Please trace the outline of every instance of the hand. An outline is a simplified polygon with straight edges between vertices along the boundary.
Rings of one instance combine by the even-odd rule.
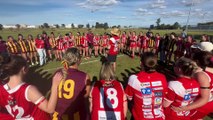
[[[53,85],[57,85],[58,86],[63,78],[63,74],[61,72],[57,72],[53,77],[52,81]]]
[[[186,107],[179,107],[171,106],[171,109],[177,112],[181,112],[186,110],[184,108]]]

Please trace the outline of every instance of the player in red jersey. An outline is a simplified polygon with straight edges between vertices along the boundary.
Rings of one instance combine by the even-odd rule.
[[[137,40],[138,38],[135,31],[133,31],[130,39],[131,40],[130,45],[130,47],[131,57],[134,58],[137,45]]]
[[[57,42],[57,56],[56,54],[57,58],[56,56],[57,60],[61,61],[63,56],[64,45],[64,41],[62,35],[59,35]]]
[[[213,112],[213,68],[212,70],[213,66],[213,57],[211,53],[206,51],[199,51],[194,54],[192,59],[202,68],[203,68],[203,71],[209,76],[210,88],[209,86],[210,91],[210,95],[209,95],[210,97],[208,103],[201,107],[196,109],[194,113],[192,113],[191,120],[195,120],[204,118],[207,115],[212,112]]]
[[[82,33],[81,39],[81,43],[82,47],[81,45],[83,52],[82,56],[86,58],[84,59],[87,59],[88,53],[88,47],[87,38],[85,34],[86,33]]]
[[[174,69],[175,72],[178,77],[175,81],[170,81],[168,87],[168,92],[164,100],[164,107],[166,107],[165,113],[166,117],[166,120],[190,120],[190,115],[191,111],[184,111],[178,112],[174,110],[173,110],[171,106],[177,107],[181,107],[186,106],[194,102],[194,101],[199,95],[200,90],[199,87],[200,87],[198,82],[193,78],[191,77],[193,73],[193,72],[197,67],[197,65],[193,63],[193,61],[189,59],[185,58],[182,57],[176,61]]]
[[[75,38],[75,47],[77,47],[80,52],[80,54],[82,54],[81,47],[81,33],[79,32],[77,32],[77,36]]]
[[[97,34],[96,34],[93,39],[94,44],[93,42],[94,48],[94,53],[95,57],[98,57],[98,53],[99,47],[100,36]]]
[[[109,40],[108,49],[108,53],[107,58],[108,62],[110,62],[112,64],[114,72],[115,70],[116,72],[116,62],[118,51],[118,44],[117,44],[120,38],[119,35],[120,37],[120,30],[117,28],[113,28],[111,31],[112,36]]]
[[[103,45],[103,54],[105,57],[106,53],[106,50],[108,45],[109,37],[106,32],[105,34],[104,32],[103,38],[102,36],[103,43],[102,47]]]
[[[120,46],[121,44],[120,49],[123,54],[124,52],[124,51],[126,48],[127,38],[126,31],[123,31],[123,34],[121,36],[121,42]]]
[[[155,38],[155,52],[158,56],[158,51],[160,43],[161,37],[159,33],[156,33]]]
[[[66,34],[65,35],[63,39],[64,41],[63,45],[64,49],[63,48],[64,52],[62,53],[66,53],[65,52],[69,47],[69,38],[70,40],[69,35],[68,33]]]
[[[149,40],[147,36],[146,35],[145,33],[144,35],[142,35],[140,39],[141,39],[142,44],[141,46],[142,48],[141,49],[142,54],[143,53],[148,51],[148,40]]]
[[[80,51],[76,48],[69,48],[66,52],[65,54],[63,64],[64,62],[64,68],[61,70],[63,73],[64,80],[59,84],[58,91],[58,98],[57,105],[55,111],[55,112],[52,117],[53,117],[53,120],[60,120],[64,119],[73,120],[86,120],[90,117],[88,115],[89,111],[87,111],[86,101],[89,95],[90,87],[90,79],[89,75],[79,70],[78,71],[79,64],[80,66],[81,60]]]
[[[125,91],[126,91],[127,96],[128,100],[133,101],[133,105],[131,111],[134,118],[134,120],[164,120],[164,111],[162,107],[162,103],[165,95],[167,91],[167,83],[166,78],[163,74],[156,72],[155,67],[157,63],[157,57],[154,53],[150,52],[146,52],[142,55],[141,59],[142,65],[141,65],[144,69],[144,71],[142,71],[135,75],[131,75],[129,78],[128,84]]]
[[[46,113],[52,113],[54,112],[57,100],[57,96],[55,93],[57,93],[57,88],[63,76],[59,73],[55,73],[57,74],[53,77],[52,89],[51,87],[51,93],[54,93],[50,95],[50,97],[49,101],[45,99],[45,97],[39,92],[35,86],[31,85],[25,83],[23,79],[27,73],[27,63],[25,59],[23,57],[19,56],[9,56],[7,57],[1,58],[0,62],[1,75],[5,75],[8,80],[9,81],[5,84],[0,85],[0,106],[1,110],[2,108],[6,109],[13,119],[28,120],[50,120],[50,116]],[[1,112],[0,116],[6,114],[2,113]]]
[[[117,81],[111,65],[107,63],[104,63],[102,67],[100,73],[100,81],[95,82],[93,86],[92,87],[90,94],[90,104],[91,120],[102,120],[102,119],[106,120],[110,119],[117,120],[125,120],[127,111],[127,99],[121,83]]]
[[[142,41],[142,39],[141,39],[143,35],[143,32],[141,31],[138,36],[137,42],[137,46],[136,50],[138,53],[138,55],[141,55],[141,50],[142,46],[141,48],[142,43],[141,45]]]

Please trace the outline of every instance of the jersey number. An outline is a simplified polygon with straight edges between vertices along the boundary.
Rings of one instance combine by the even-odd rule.
[[[22,117],[24,114],[24,109],[23,108],[18,106],[19,105],[15,105],[15,106],[11,108],[11,106],[9,105],[7,105],[5,106],[8,112],[14,117],[14,115],[16,119],[17,118],[22,118]],[[17,113],[19,113],[15,116],[14,114],[12,114],[16,112],[16,111],[19,111]]]
[[[64,81],[64,84],[63,81],[60,83],[59,88],[59,95],[58,93],[59,98],[63,98],[62,97],[66,99],[71,99],[72,98],[74,94],[75,82],[73,80],[69,79],[69,80]],[[62,92],[62,88],[63,90],[66,92]]]
[[[113,108],[113,109],[117,108],[118,104],[117,91],[116,89],[112,88],[108,88],[106,92],[106,98],[103,96],[105,96],[104,93],[104,88],[100,88],[100,108],[104,108],[103,101],[106,101],[106,103],[109,108]]]

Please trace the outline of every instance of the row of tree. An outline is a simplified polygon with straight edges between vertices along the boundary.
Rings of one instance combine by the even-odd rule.
[[[159,17],[156,22],[156,26],[152,25],[150,25],[150,29],[177,29],[181,28],[181,25],[177,22],[175,22],[175,23],[171,25],[172,24],[163,24],[165,23],[161,24],[159,23],[161,23],[161,19]]]

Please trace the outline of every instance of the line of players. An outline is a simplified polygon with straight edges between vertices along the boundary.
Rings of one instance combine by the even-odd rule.
[[[58,61],[59,60],[63,59],[63,55],[68,48],[77,47],[80,51],[81,55],[86,59],[89,59],[93,53],[96,58],[100,55],[107,55],[107,49],[109,42],[110,35],[106,33],[103,35],[96,34],[95,36],[90,30],[86,34],[78,32],[75,37],[71,32],[64,35],[66,36],[59,35],[56,37],[52,31],[49,37],[45,31],[42,35],[38,34],[34,40],[31,34],[25,40],[22,34],[19,34],[16,42],[12,36],[8,36],[8,39],[6,43],[2,42],[2,38],[0,39],[1,43],[2,50],[5,44],[5,47],[10,54],[18,54],[22,55],[26,59],[28,59],[31,65],[38,64],[40,60],[40,66],[47,62],[47,56],[51,60],[53,60],[53,53]],[[156,33],[155,36],[149,30],[146,34],[140,31],[137,36],[135,31],[126,33],[124,30],[120,37],[119,35],[120,39],[117,43],[117,48],[120,53],[125,53],[129,55],[134,58],[136,53],[139,55],[145,52],[149,52],[151,51],[156,54],[160,53],[160,60],[164,62],[170,62],[171,60],[172,54],[174,54],[174,58],[175,60],[179,58],[184,55],[187,57],[190,57],[192,50],[191,52],[190,46],[192,46],[195,41],[193,39],[191,35],[186,38],[181,37],[183,36],[178,36],[174,33],[169,34],[171,35],[166,34],[161,37],[159,33]],[[208,41],[208,36],[204,34],[201,39],[201,41]],[[38,49],[44,49],[42,52]]]
[[[127,99],[133,102],[128,102],[132,105],[130,108],[134,120],[196,120],[201,119],[211,112],[213,112],[212,106],[213,106],[212,92],[213,84],[213,74],[212,65],[213,63],[211,51],[200,51],[192,58],[194,61],[190,59],[182,57],[175,62],[174,70],[177,76],[174,81],[170,81],[168,86],[165,75],[156,71],[157,57],[153,52],[145,52],[141,58],[141,66],[143,70],[136,74],[130,76],[125,91],[123,88],[122,84],[116,80],[115,74],[111,64],[109,63],[104,63],[100,71],[100,80],[95,82],[90,90],[90,78],[88,74],[78,70],[81,60],[80,52],[76,47],[66,50],[64,59],[65,67],[57,71],[53,78],[50,99],[48,100],[44,98],[41,94],[34,86],[26,84],[23,80],[24,77],[27,73],[27,64],[23,57],[17,56],[11,56],[7,59],[1,57],[1,75],[6,74],[8,78],[8,82],[0,85],[0,113],[1,120],[27,119],[42,120],[95,120],[125,120],[127,111]],[[89,97],[91,117],[87,109],[88,107],[85,101]],[[52,118],[46,113],[52,113]],[[207,100],[200,100],[205,96]],[[196,60],[198,65],[194,64]],[[202,70],[201,67],[206,66]]]

